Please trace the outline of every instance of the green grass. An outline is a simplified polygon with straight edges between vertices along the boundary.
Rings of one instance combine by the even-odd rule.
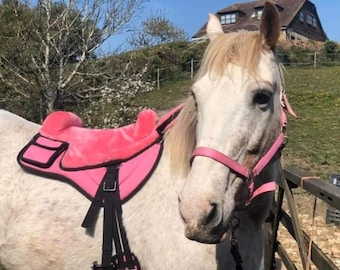
[[[178,81],[174,81],[168,82],[161,86],[159,90],[154,90],[150,92],[144,93],[138,96],[134,102],[135,103],[144,107],[153,108],[160,110],[167,110],[177,105],[183,99],[188,96],[189,91],[192,81],[190,80],[180,80]]]
[[[289,139],[289,143],[284,153],[287,164],[294,166],[312,174],[328,180],[330,173],[340,173],[340,67],[324,67],[326,68],[308,69],[288,69],[286,76],[286,90],[289,98],[294,109],[300,118],[296,120],[289,117],[289,122],[287,132]]]

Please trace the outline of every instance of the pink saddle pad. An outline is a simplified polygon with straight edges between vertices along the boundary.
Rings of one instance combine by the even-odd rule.
[[[92,200],[107,170],[105,163],[98,167],[88,168],[66,169],[61,166],[61,162],[64,156],[67,145],[64,142],[52,140],[37,134],[25,148],[18,154],[18,162],[26,171],[42,176],[65,181],[77,188],[82,193]],[[145,181],[146,181],[156,166],[161,155],[162,143],[155,143],[134,157],[124,162],[121,162],[118,173],[118,179],[120,188],[120,196],[121,200],[125,200],[130,197],[137,188]]]
[[[68,182],[92,200],[107,171],[108,166],[120,163],[118,174],[120,196],[123,201],[129,198],[134,192],[152,173],[157,164],[162,152],[162,137],[164,133],[173,123],[182,106],[179,106],[157,121],[154,111],[148,110],[141,112],[136,123],[117,129],[91,129],[83,128],[81,119],[74,114],[67,112],[55,112],[48,116],[44,122],[39,133],[20,151],[17,158],[19,165],[27,171],[35,174]]]

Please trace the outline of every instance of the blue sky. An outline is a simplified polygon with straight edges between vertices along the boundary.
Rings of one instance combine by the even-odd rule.
[[[139,22],[153,14],[157,13],[157,11],[162,11],[168,19],[172,21],[174,25],[183,29],[188,35],[190,37],[205,23],[209,12],[214,13],[218,10],[226,7],[236,2],[246,2],[250,0],[148,0],[145,4],[140,14],[136,16],[135,29],[138,29]],[[340,42],[340,18],[339,14],[340,8],[340,0],[311,0],[315,5],[324,30],[328,36],[328,39]],[[111,50],[121,43],[124,48],[124,42],[129,34],[121,34],[114,37],[105,44],[106,50]]]

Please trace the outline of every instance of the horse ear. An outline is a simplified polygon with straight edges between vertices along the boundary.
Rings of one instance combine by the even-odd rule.
[[[211,41],[214,39],[217,34],[223,33],[223,31],[219,18],[213,14],[209,13],[209,16],[207,25],[206,30],[208,37],[210,40]]]
[[[269,2],[266,2],[264,6],[264,7],[261,19],[260,28],[260,32],[264,39],[265,44],[272,50],[274,50],[280,35],[280,27],[281,29],[280,20],[280,16],[278,11],[276,7],[273,3]]]

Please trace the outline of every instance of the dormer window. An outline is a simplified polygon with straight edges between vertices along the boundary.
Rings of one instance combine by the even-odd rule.
[[[311,15],[307,14],[306,18],[307,24],[311,26],[313,22],[313,17]]]
[[[255,17],[259,20],[260,20],[263,12],[263,11],[262,7],[261,9],[256,9],[255,13]]]
[[[236,23],[236,13],[229,13],[221,15],[221,22],[222,26],[224,24],[232,24]]]
[[[301,12],[299,14],[299,21],[302,23],[304,23],[304,14],[305,13]]]
[[[314,16],[312,19],[312,24],[315,29],[317,26],[316,18]]]

